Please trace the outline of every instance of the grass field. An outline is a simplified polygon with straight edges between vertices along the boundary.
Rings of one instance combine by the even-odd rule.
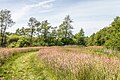
[[[19,53],[13,56],[11,56],[8,60],[7,59],[1,67],[0,65],[0,79],[5,80],[120,80],[120,56],[119,52],[113,52],[113,53],[109,50],[107,50],[102,47],[95,46],[93,47],[77,47],[67,46],[65,47],[43,47],[39,48],[39,51],[29,52],[24,52],[20,54]]]
[[[45,64],[50,67],[50,69],[55,73],[53,74],[57,76],[57,80],[120,80],[120,58],[116,57],[116,55],[114,56],[110,56],[106,54],[107,55],[101,53],[97,53],[94,51],[101,50],[103,49],[100,47],[96,48],[92,47],[83,48],[75,47],[53,47],[51,48],[46,48],[39,51],[39,56],[41,61],[42,60]]]

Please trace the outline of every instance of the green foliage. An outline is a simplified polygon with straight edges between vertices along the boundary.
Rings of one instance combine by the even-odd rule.
[[[19,39],[16,45],[16,47],[26,47],[30,45],[30,38],[25,37],[27,38],[22,37],[24,38]]]
[[[68,38],[66,37],[72,38],[73,34],[72,35],[72,30],[73,28],[71,24],[73,22],[70,17],[71,16],[67,15],[64,20],[62,24],[60,25],[58,31],[57,29],[58,33],[58,37],[61,38]]]
[[[17,43],[18,42],[13,42],[9,44],[8,47],[8,48],[12,48],[16,47]]]
[[[64,45],[73,45],[74,43],[73,39],[68,37],[69,38],[62,38],[61,41],[63,44]]]
[[[27,37],[19,36],[14,34],[9,36],[7,41],[8,43],[8,47],[12,47],[10,48],[17,47],[26,47],[30,45],[30,39],[29,41],[30,38],[26,36]]]
[[[57,41],[56,45],[59,46],[63,46],[64,44],[65,43],[61,42],[62,38],[58,38]]]
[[[76,34],[75,35],[75,41],[76,45],[86,45],[84,33],[83,29],[81,27],[81,30]]]
[[[50,22],[49,24],[47,20],[44,21],[42,21],[41,26],[41,36],[44,38],[44,42],[47,43],[47,40],[50,35],[50,28],[51,30]]]
[[[119,38],[120,34],[120,33],[116,33],[115,35],[110,37],[110,39],[106,41],[105,46],[108,48],[115,50],[120,50],[120,36]]]
[[[91,46],[95,45],[94,40],[95,33],[94,33],[89,37],[88,41],[88,45]]]
[[[103,45],[107,48],[115,50],[120,50],[120,17],[116,17],[112,23],[111,24],[111,25],[102,29],[95,34],[91,35],[88,41],[89,41],[89,45],[93,45],[102,46]]]
[[[17,42],[21,37],[22,36],[18,36],[13,34],[14,35],[11,35],[9,36],[7,41],[8,43]]]
[[[19,36],[30,36],[31,31],[30,28],[26,28],[22,27],[21,30],[19,27],[16,31],[15,34]]]
[[[9,49],[10,48],[17,47],[17,44],[18,40],[22,37],[14,34],[13,34],[9,36],[7,41]]]

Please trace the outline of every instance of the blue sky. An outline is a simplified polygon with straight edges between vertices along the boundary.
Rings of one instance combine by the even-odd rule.
[[[48,20],[51,24],[53,26],[57,26],[61,24],[63,20],[66,15],[70,15],[74,22],[72,24],[74,28],[73,32],[74,34],[80,30],[80,28],[83,28],[87,36],[91,35],[93,32],[97,32],[98,31],[104,27],[109,25],[113,20],[116,16],[120,16],[120,0],[0,0],[0,9],[6,9],[11,10],[12,15],[12,19],[17,23],[14,26],[9,29],[9,31],[13,32],[18,28],[24,27],[28,27],[27,24],[28,21],[30,17],[34,17],[38,19],[39,21]]]

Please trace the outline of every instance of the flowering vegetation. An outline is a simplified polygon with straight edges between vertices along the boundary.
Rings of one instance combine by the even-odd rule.
[[[3,61],[8,59],[9,57],[17,54],[18,53],[23,53],[28,52],[35,51],[39,50],[40,47],[28,47],[26,48],[1,48],[0,51],[0,67],[2,65]]]
[[[91,53],[95,53],[95,51],[100,50],[102,50],[102,47],[95,47],[97,48],[91,47],[84,48],[64,47],[48,47],[41,49],[38,54],[39,60],[43,61],[47,67],[55,77],[56,80],[119,80],[120,78],[120,59],[119,57],[109,56],[105,56],[101,54],[102,55],[94,54],[89,54]]]

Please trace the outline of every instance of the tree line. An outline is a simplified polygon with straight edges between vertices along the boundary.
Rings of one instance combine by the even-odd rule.
[[[110,25],[106,27],[105,27],[96,33],[94,33],[90,36],[88,41],[88,45],[91,45],[104,46],[107,48],[114,50],[120,50],[120,17],[118,16],[115,18],[114,19]]]
[[[5,9],[0,11],[0,46],[3,47],[19,47],[36,46],[57,46],[72,45],[89,46],[95,46],[93,45],[100,46],[104,46],[107,48],[115,50],[120,50],[120,18],[118,15],[114,20],[109,26],[105,27],[97,32],[92,34],[90,37],[86,36],[84,30],[81,28],[78,33],[74,34],[72,33],[73,27],[72,25],[73,21],[69,15],[68,15],[64,18],[62,23],[59,26],[55,27],[51,26],[51,24],[47,21],[49,20],[39,21],[33,17],[30,18],[28,22],[28,26],[27,28],[23,27],[22,28],[18,28],[15,33],[12,33],[5,31],[14,25],[15,23],[11,18],[11,13],[9,10]]]
[[[85,37],[83,29],[81,28],[80,32],[74,35],[73,36],[73,32],[72,34],[73,27],[71,23],[73,22],[69,15],[66,16],[61,24],[57,27],[55,27],[51,26],[51,25],[47,20],[41,21],[41,22],[36,19],[37,18],[32,17],[29,19],[28,24],[28,28],[22,27],[23,28],[18,28],[15,33],[6,32],[7,28],[8,30],[10,26],[11,28],[15,23],[11,18],[11,14],[9,10],[5,9],[6,10],[1,10],[0,13],[0,46],[3,47],[18,47],[35,46],[56,46],[73,45],[86,45],[85,42],[85,38],[87,37]]]

